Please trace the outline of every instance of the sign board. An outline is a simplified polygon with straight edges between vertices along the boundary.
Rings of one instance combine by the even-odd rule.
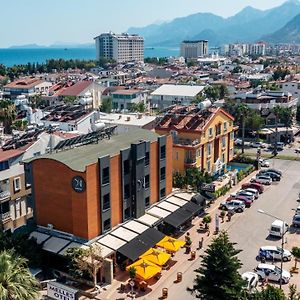
[[[215,185],[213,184],[204,184],[199,188],[203,191],[205,191],[214,193],[215,191]]]
[[[61,284],[57,282],[48,282],[47,285],[47,295],[50,299],[57,300],[77,300],[78,290],[71,288],[65,285]]]

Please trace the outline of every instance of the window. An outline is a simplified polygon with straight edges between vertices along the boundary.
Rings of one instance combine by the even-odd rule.
[[[196,157],[200,157],[201,155],[201,149],[197,149],[196,152]]]
[[[211,162],[209,161],[207,161],[207,172],[210,173],[211,171]]]
[[[123,163],[124,171],[124,175],[131,173],[130,172],[130,161],[129,160],[125,160]]]
[[[9,201],[7,201],[0,204],[0,214],[5,214],[10,212],[10,208]]]
[[[8,169],[9,169],[9,164],[8,160],[6,161],[4,161],[0,162],[0,171],[2,171]]]
[[[109,193],[105,195],[103,197],[103,211],[110,209],[110,193]]]
[[[227,122],[224,122],[224,130],[226,133],[227,129]]]
[[[41,154],[40,150],[39,152],[35,152],[33,155],[33,157],[36,157],[41,155]]]
[[[110,167],[105,167],[107,168],[103,168],[102,171],[102,184],[108,184],[110,179],[109,168]]]
[[[150,162],[150,154],[151,153],[147,152],[145,154],[145,166],[148,166]]]
[[[163,198],[166,196],[166,192],[165,188],[164,188],[160,190],[160,197]]]
[[[207,144],[207,156],[210,156],[211,154],[211,144],[209,144],[211,143]]]
[[[20,177],[16,177],[18,178],[14,178],[13,182],[14,190],[15,193],[19,192],[21,189],[21,181]]]
[[[226,137],[222,137],[222,148],[225,148],[226,146]]]
[[[149,207],[150,205],[150,197],[146,197],[145,200],[145,207]]]
[[[165,159],[166,155],[166,146],[165,145],[161,146],[160,160],[161,159]]]
[[[213,128],[209,128],[208,132],[208,136],[211,137],[213,136]]]
[[[130,207],[129,207],[125,209],[124,214],[124,219],[127,220],[131,217],[131,211]]]
[[[150,185],[150,175],[146,175],[144,181],[145,179],[145,189],[148,189]]]
[[[165,180],[166,176],[166,168],[164,167],[162,167],[160,171],[161,171],[160,174],[160,178],[161,182],[163,180]]]
[[[124,187],[124,199],[126,199],[130,198],[130,185],[128,184],[127,183]]]
[[[231,132],[230,135],[230,139],[233,140],[234,138],[234,132]]]
[[[105,220],[103,224],[103,228],[105,232],[106,231],[110,230],[111,226],[111,219],[110,218],[106,220]]]
[[[222,153],[222,162],[225,163],[225,155],[226,154]]]
[[[175,153],[175,159],[178,160],[179,159],[179,155],[177,151]]]

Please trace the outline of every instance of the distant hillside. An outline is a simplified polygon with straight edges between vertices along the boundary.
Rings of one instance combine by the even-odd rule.
[[[283,27],[275,32],[273,34],[262,37],[262,40],[274,43],[300,43],[300,14],[299,14],[295,17]]]
[[[208,39],[211,46],[217,46],[224,43],[245,42],[252,42],[257,40],[262,36],[270,35],[275,31],[281,28],[294,17],[300,13],[300,4],[299,0],[289,0],[280,6],[264,11],[253,8],[249,6],[245,8],[234,16],[228,18],[224,18],[210,13],[198,13],[185,17],[177,18],[169,22],[166,22],[159,25],[155,24],[140,28],[136,27],[127,29],[129,33],[137,33],[144,37],[146,46],[163,46],[178,47],[181,42],[186,39]]]

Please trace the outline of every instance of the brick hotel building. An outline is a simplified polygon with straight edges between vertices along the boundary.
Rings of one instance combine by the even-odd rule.
[[[34,220],[37,225],[48,227],[73,235],[84,240],[90,240],[107,232],[114,227],[130,219],[137,218],[145,214],[145,209],[155,203],[163,199],[172,192],[172,136],[161,136],[153,132],[141,129],[135,129],[123,135],[113,135],[108,139],[104,139],[92,144],[60,150],[55,153],[49,154],[35,158],[25,163],[26,179],[32,186],[32,201],[34,209]]]

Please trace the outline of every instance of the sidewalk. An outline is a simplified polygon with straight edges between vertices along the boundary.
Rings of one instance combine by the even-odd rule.
[[[210,225],[210,234],[198,232],[199,226],[203,219],[197,216],[192,223],[193,226],[178,239],[184,240],[185,233],[189,232],[192,242],[191,251],[196,251],[196,260],[190,260],[191,254],[185,254],[185,248],[178,251],[172,259],[176,263],[168,270],[162,270],[162,277],[150,287],[152,291],[147,294],[139,294],[135,297],[142,300],[147,299],[159,299],[162,295],[162,289],[165,288],[172,289],[172,286],[182,284],[175,282],[177,278],[177,272],[181,272],[183,279],[188,269],[197,269],[202,259],[198,256],[203,254],[206,246],[211,243],[212,239],[216,236],[214,235],[215,229],[215,214],[219,214],[218,208],[220,203],[226,200],[230,193],[234,192],[240,189],[242,184],[248,182],[256,174],[256,170],[235,186],[225,195],[219,198],[208,208],[206,212],[211,215],[212,221]],[[97,296],[96,299],[108,300],[119,299],[117,300],[126,299],[132,299],[131,295],[124,293],[119,293],[117,290],[121,283],[120,281],[114,280],[113,283]],[[234,215],[231,221],[222,223],[220,222],[220,230],[226,230],[234,225],[234,220],[238,217]],[[199,240],[203,237],[203,246],[201,250],[197,249]],[[182,285],[182,288],[186,290],[186,286]],[[82,297],[79,299],[86,299],[88,298]]]

